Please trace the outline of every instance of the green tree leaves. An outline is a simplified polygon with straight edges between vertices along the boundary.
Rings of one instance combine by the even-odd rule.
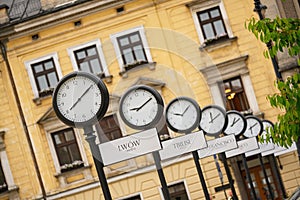
[[[297,140],[300,134],[300,73],[295,73],[292,77],[288,77],[286,81],[279,81],[275,84],[279,91],[279,93],[271,95],[267,97],[272,107],[278,108],[285,112],[284,114],[278,115],[278,122],[274,124],[274,129],[269,129],[273,142],[280,145],[286,147],[291,146],[292,142]]]
[[[278,51],[283,52],[284,48],[287,48],[290,56],[295,56],[299,54],[300,50],[300,20],[292,18],[282,18],[276,17],[278,18],[272,19],[266,18],[261,20],[257,20],[253,17],[245,22],[245,27],[255,35],[257,39],[265,43],[271,42],[272,45],[269,51],[264,52],[265,57],[269,58],[269,54],[272,58],[277,55]]]

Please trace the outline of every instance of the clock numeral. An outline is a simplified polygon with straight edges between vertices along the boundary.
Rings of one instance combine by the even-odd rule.
[[[66,105],[64,104],[66,103],[62,102],[59,104],[59,107],[62,106]]]
[[[62,97],[66,97],[67,96],[66,93],[62,93]]]
[[[78,81],[77,80],[73,80],[73,84],[76,85],[78,85]]]
[[[85,120],[86,116],[85,113],[84,115],[83,113],[82,118],[84,118]]]

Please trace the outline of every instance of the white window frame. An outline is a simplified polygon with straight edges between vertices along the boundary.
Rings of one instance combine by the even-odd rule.
[[[120,32],[110,35],[111,40],[113,44],[116,54],[118,63],[120,68],[120,71],[125,71],[121,53],[118,43],[117,38],[134,32],[138,31],[140,35],[143,45],[146,56],[148,63],[152,63],[153,62],[150,50],[146,37],[145,30],[143,26],[139,26],[137,27]]]
[[[103,68],[103,72],[105,76],[105,77],[110,76],[107,65],[104,54],[102,49],[102,45],[100,39],[96,39],[89,42],[81,44],[68,48],[67,49],[68,54],[71,60],[71,61],[74,71],[79,71],[76,60],[74,52],[75,51],[88,47],[94,45],[96,45],[96,48],[98,52],[102,68]]]
[[[38,58],[27,61],[25,61],[25,66],[29,77],[33,92],[35,98],[39,98],[39,92],[37,88],[37,84],[36,84],[32,69],[31,65],[36,63],[41,62],[45,60],[50,59],[52,58],[54,62],[56,71],[58,75],[58,79],[60,80],[63,76],[61,70],[61,68],[59,62],[58,55],[56,52]]]
[[[210,1],[205,1],[196,5],[191,6],[190,9],[193,19],[196,30],[198,34],[199,40],[201,45],[205,43],[205,41],[201,27],[197,14],[197,12],[198,12],[210,9],[210,8],[218,6],[220,9],[222,17],[224,22],[228,37],[231,38],[235,37],[234,36],[230,26],[229,20],[228,18],[224,4],[222,0],[212,1],[214,0],[208,0]]]
[[[182,180],[175,181],[173,182],[168,184],[167,186],[171,186],[179,183],[183,183],[185,188],[185,190],[187,194],[189,200],[191,200],[190,192],[189,191],[187,185],[186,179],[184,179]],[[165,199],[163,194],[162,187],[159,187],[159,192],[162,200],[163,200]]]
[[[55,120],[55,121],[50,124],[44,125],[45,130],[46,132],[46,136],[50,150],[51,154],[54,164],[56,172],[56,174],[61,174],[61,170],[58,157],[55,149],[54,142],[52,138],[52,133],[66,129],[71,127],[69,127],[67,126]],[[83,142],[81,137],[80,132],[78,129],[72,129],[74,130],[74,134],[76,138],[77,143],[82,160],[84,162],[84,166],[89,166],[88,161],[86,154],[84,150]]]
[[[120,198],[116,199],[117,200],[125,200],[132,197],[139,195],[141,198],[141,200],[143,200],[144,199],[141,192],[133,194]]]

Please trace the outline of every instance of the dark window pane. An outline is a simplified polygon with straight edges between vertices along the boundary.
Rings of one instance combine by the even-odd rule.
[[[0,162],[0,193],[3,192],[7,191],[8,190],[7,183],[6,182],[4,173],[3,172],[2,165]]]
[[[100,123],[96,125],[96,128],[99,139],[100,137],[100,143],[105,142],[120,138],[122,137],[121,129],[119,128],[119,124],[115,115],[112,115],[105,117],[98,122]]]
[[[170,194],[171,200],[188,200],[188,196],[183,182],[182,183],[178,183],[170,186],[168,186],[168,189]]]
[[[58,156],[60,163],[60,165],[69,164],[71,163],[71,159],[69,155],[67,147],[64,147],[57,149]]]
[[[71,155],[71,160],[74,161],[81,160],[81,158],[80,153],[78,148],[77,143],[75,144],[71,144],[68,148]]]

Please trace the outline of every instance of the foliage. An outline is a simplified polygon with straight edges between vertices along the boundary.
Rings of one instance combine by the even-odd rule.
[[[300,24],[300,19],[288,18],[280,18],[278,17],[274,19],[265,18],[261,20],[256,20],[253,16],[249,21],[245,23],[245,27],[254,34],[256,38],[267,44],[270,42],[270,49],[264,52],[265,57],[269,58],[269,54],[272,58],[277,55],[278,51],[283,52],[284,48],[287,48],[290,56],[297,56],[300,52],[300,28],[299,30]],[[298,62],[299,64],[299,59]]]
[[[286,81],[277,81],[276,86],[280,92],[277,94],[270,95],[266,98],[269,100],[272,107],[276,107],[286,112],[282,115],[278,115],[278,122],[274,124],[274,129],[269,129],[273,142],[280,145],[286,147],[291,146],[292,142],[297,140],[300,134],[300,73],[295,73],[292,77],[288,77]],[[270,135],[267,137],[267,141],[270,139]]]

